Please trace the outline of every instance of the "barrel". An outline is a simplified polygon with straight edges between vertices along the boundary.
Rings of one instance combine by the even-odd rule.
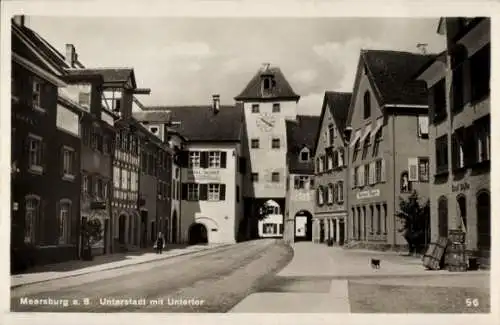
[[[446,262],[448,271],[453,272],[463,272],[467,271],[467,264],[465,250],[465,245],[460,243],[451,243],[448,247],[446,251],[447,259],[446,257],[447,263]]]
[[[464,244],[466,235],[465,232],[464,232],[460,230],[449,230],[448,239],[449,237],[450,242],[455,243],[459,243]]]

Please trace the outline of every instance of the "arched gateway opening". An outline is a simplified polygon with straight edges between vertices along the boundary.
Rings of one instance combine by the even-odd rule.
[[[312,215],[309,211],[305,210],[300,210],[295,216],[295,241],[312,241]]]
[[[189,243],[190,245],[203,244],[207,244],[208,242],[208,238],[207,229],[203,224],[197,223],[195,223],[190,226],[189,231]]]

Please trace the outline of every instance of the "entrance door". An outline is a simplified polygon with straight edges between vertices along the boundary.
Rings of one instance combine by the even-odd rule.
[[[344,245],[345,239],[345,224],[343,220],[342,219],[339,223],[339,245]]]
[[[124,244],[125,242],[125,235],[126,223],[126,219],[125,215],[120,215],[119,220],[119,242],[120,244]]]
[[[208,243],[208,236],[206,227],[202,224],[198,223],[195,223],[190,227],[189,232],[189,244],[192,245],[200,244],[204,244]]]

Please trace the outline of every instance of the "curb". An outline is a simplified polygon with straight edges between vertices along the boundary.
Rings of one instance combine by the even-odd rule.
[[[175,255],[167,256],[163,258],[159,258],[157,259],[138,262],[138,263],[122,265],[112,267],[98,270],[82,272],[77,274],[67,275],[62,276],[49,279],[39,280],[27,283],[13,285],[9,288],[12,289],[10,290],[25,286],[47,282],[55,280],[63,279],[85,275],[98,272],[118,269],[133,266],[164,260],[171,258],[192,254],[213,250],[220,248],[230,246],[234,244],[224,244],[217,247],[208,248],[193,252],[186,252]]]
[[[474,272],[458,272],[454,273],[450,272],[451,273],[429,274],[377,274],[355,275],[277,275],[277,278],[292,278],[296,280],[309,280],[313,278],[315,279],[330,280],[357,280],[370,279],[393,278],[398,278],[402,279],[407,278],[425,278],[427,277],[432,278],[454,276],[463,277],[477,275],[490,275],[490,272],[482,272],[478,273]]]

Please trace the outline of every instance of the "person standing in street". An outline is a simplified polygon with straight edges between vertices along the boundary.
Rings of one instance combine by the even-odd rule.
[[[156,242],[156,253],[158,254],[162,254],[162,253],[164,242],[163,236],[161,232],[159,232],[158,235]]]

